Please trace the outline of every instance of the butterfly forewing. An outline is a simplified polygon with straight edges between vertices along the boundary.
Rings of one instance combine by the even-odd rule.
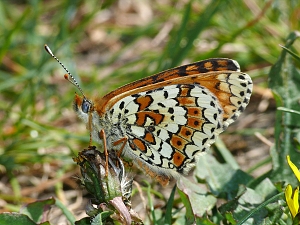
[[[210,72],[223,71],[240,71],[240,67],[238,63],[234,60],[223,58],[216,58],[212,59],[209,59],[185,65],[164,71],[154,75],[136,81],[123,86],[109,93],[102,98],[97,100],[97,105],[96,109],[99,114],[104,114],[107,106],[109,109],[115,102],[136,90],[148,86],[152,84],[156,84],[158,86],[166,86],[167,82],[165,81],[174,81],[175,79],[182,78],[193,75],[201,74],[205,74]]]

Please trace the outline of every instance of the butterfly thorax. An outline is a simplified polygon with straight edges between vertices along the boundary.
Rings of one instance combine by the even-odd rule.
[[[112,123],[112,116],[111,111],[107,111],[107,112],[103,114],[99,114],[95,109],[94,105],[97,104],[97,99],[93,101],[88,100],[76,94],[74,102],[74,108],[79,118],[81,118],[86,125],[87,128],[90,132],[93,140],[102,146],[103,144],[103,138],[100,134],[101,130],[103,130],[106,136],[106,142],[108,151],[114,150],[118,150],[118,146],[114,147],[114,142],[124,137],[125,136],[124,127],[125,119],[121,119]],[[85,111],[84,109],[84,101],[90,102],[89,110]]]

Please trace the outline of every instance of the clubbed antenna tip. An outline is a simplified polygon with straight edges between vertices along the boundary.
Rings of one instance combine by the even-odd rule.
[[[52,52],[50,48],[45,43],[45,49],[48,53],[49,54],[60,64],[67,73],[67,74],[64,75],[64,78],[70,82],[72,84],[77,87],[79,91],[80,91],[84,98],[86,98],[81,88],[76,80],[68,70],[59,60]]]

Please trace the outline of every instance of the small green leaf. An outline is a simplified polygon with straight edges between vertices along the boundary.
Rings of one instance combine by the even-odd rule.
[[[246,187],[244,185],[240,185],[239,188],[238,194],[239,193],[234,199],[230,200],[219,207],[219,209],[218,209],[221,214],[223,214],[227,212],[232,212],[237,209],[237,208],[239,204],[239,202],[238,202],[240,197],[246,192]]]
[[[228,222],[233,225],[237,224],[236,223],[236,220],[234,218],[232,213],[230,212],[226,212],[225,215],[225,217],[227,221]]]
[[[216,225],[218,224],[214,223],[207,218],[201,218],[197,217],[196,220],[196,224],[199,225]]]
[[[106,221],[107,223],[106,219],[109,219],[109,217],[112,213],[113,212],[105,211],[101,213],[100,213],[92,219],[91,224],[92,225],[98,225],[107,224]]]
[[[24,209],[23,207],[22,213],[29,216],[31,219],[37,223],[40,222],[43,217],[44,213],[45,213],[49,210],[51,206],[55,204],[55,199],[53,198],[48,198],[50,199],[41,200],[28,204]]]
[[[103,223],[101,222],[103,222],[101,213],[100,213],[94,217],[91,222],[91,225],[102,225]]]
[[[91,218],[89,217],[85,217],[75,222],[75,225],[90,225],[91,224],[90,220],[91,222]]]
[[[241,170],[232,168],[230,164],[221,164],[212,156],[208,154],[199,158],[195,172],[196,178],[206,181],[210,188],[213,194],[218,196],[222,194],[222,193],[226,193],[229,200],[235,197],[237,193],[239,184],[246,184],[253,179],[251,176]]]
[[[36,223],[30,219],[27,215],[16,213],[3,213],[1,214],[0,215],[0,224],[3,225],[36,225]]]
[[[189,199],[189,196],[187,195],[182,191],[178,188],[178,193],[181,199],[183,204],[184,204],[186,211],[186,220],[185,224],[194,224],[195,220],[194,214],[192,208],[192,206]]]
[[[265,179],[255,187],[255,192],[260,195],[265,199],[267,199],[277,194],[277,190],[276,188],[269,178],[267,178]]]
[[[206,212],[212,209],[215,205],[217,201],[216,197],[208,193],[196,184],[193,183],[186,178],[182,177],[178,180],[177,185],[178,183],[178,189],[179,189],[187,195],[191,205],[193,213],[195,216],[199,217],[203,216]]]

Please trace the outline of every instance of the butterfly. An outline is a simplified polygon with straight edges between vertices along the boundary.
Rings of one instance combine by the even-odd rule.
[[[89,99],[84,95],[76,81],[64,66],[60,63],[69,74],[64,77],[78,87],[82,95],[76,94],[73,106],[76,113],[87,125],[92,139],[99,143],[107,152],[117,151],[121,158],[129,160],[147,174],[156,180],[164,186],[173,178],[177,179],[181,174],[186,175],[195,165],[200,154],[208,149],[215,141],[218,135],[234,122],[245,109],[249,102],[253,86],[252,80],[249,75],[240,71],[240,66],[235,60],[224,58],[212,58],[167,70],[151,76],[132,82],[113,91],[101,98]],[[45,46],[47,52],[55,58],[49,47]]]

